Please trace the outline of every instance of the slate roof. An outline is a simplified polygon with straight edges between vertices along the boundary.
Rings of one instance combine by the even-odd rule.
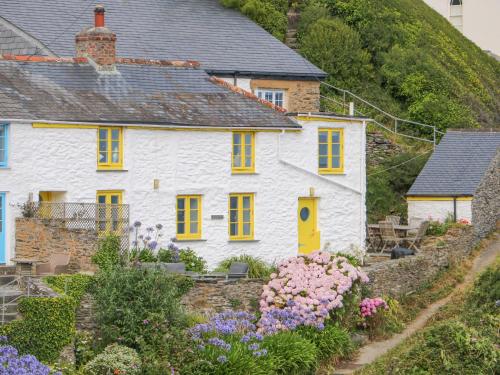
[[[500,149],[500,132],[476,132],[448,131],[441,141],[410,189],[406,195],[411,196],[473,196],[485,172]]]
[[[4,24],[0,23],[0,43],[1,53],[11,54],[18,55],[28,55],[37,54],[40,52],[38,48],[13,30],[13,29]]]
[[[303,58],[297,53],[272,36],[252,21],[235,10],[225,8],[220,5],[218,0],[93,0],[89,1],[77,0],[0,0],[0,16],[18,27],[41,42],[57,56],[75,56],[74,36],[85,27],[93,25],[93,8],[98,3],[102,3],[106,9],[106,26],[117,34],[117,55],[121,57],[173,60],[196,60],[202,63],[203,68],[213,74],[231,74],[238,71],[241,75],[250,74],[268,76],[324,77],[325,73]],[[0,41],[0,54],[6,48]]]
[[[206,72],[201,69],[164,66],[129,64],[117,64],[118,74],[99,74],[90,64],[33,62],[23,62],[0,60],[0,119],[11,119],[43,120],[99,123],[106,122],[191,126],[243,127],[262,128],[300,128],[300,126],[283,114],[258,102],[254,99],[238,94],[212,82]]]

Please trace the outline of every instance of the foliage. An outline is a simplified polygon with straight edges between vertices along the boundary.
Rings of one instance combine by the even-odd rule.
[[[17,206],[20,211],[23,218],[33,218],[35,215],[37,211],[37,207],[36,203],[30,200],[27,201],[23,203],[18,203]]]
[[[86,374],[91,375],[114,374],[125,374],[130,375],[141,374],[141,361],[136,351],[130,348],[116,344],[112,344],[105,348],[105,350],[85,365],[84,369]]]
[[[289,311],[300,317],[299,324],[310,325],[322,328],[325,321],[329,319],[332,312],[345,306],[343,300],[353,292],[362,283],[368,282],[368,278],[361,269],[350,264],[346,258],[337,256],[326,252],[319,251],[311,254],[291,258],[279,264],[277,274],[272,274],[269,283],[264,286],[260,304],[260,310],[263,314],[276,308]]]
[[[96,318],[104,344],[117,342],[138,350],[140,354],[149,356],[146,365],[165,366],[164,359],[174,363],[179,361],[182,354],[187,348],[187,339],[183,330],[186,326],[187,321],[179,300],[182,294],[179,287],[186,289],[185,278],[172,277],[162,271],[128,268],[126,269],[114,269],[106,273],[102,272],[97,275],[95,285],[92,291],[95,299],[95,306]],[[148,373],[162,373],[158,370],[148,369]]]
[[[207,271],[207,267],[206,262],[203,258],[197,255],[195,251],[189,248],[185,249],[181,249],[177,247],[174,243],[171,243],[166,250],[162,248],[158,252],[158,261],[162,262],[171,263],[183,262],[186,266],[186,270],[195,272],[204,273]]]
[[[1,374],[21,374],[38,375],[61,374],[52,372],[50,368],[39,362],[35,356],[31,355],[19,355],[17,349],[8,345],[0,345],[0,362],[2,371]],[[4,336],[2,341],[6,341]]]
[[[354,351],[354,345],[351,341],[349,333],[346,329],[328,323],[323,330],[319,330],[313,327],[302,326],[297,329],[297,333],[314,344],[318,350],[318,360],[331,360],[346,357]]]
[[[283,331],[274,335],[268,336],[264,338],[263,344],[267,349],[269,357],[269,361],[276,374],[291,375],[300,375],[312,373],[316,366],[318,357],[318,350],[312,342],[302,337],[296,332]]]
[[[287,19],[286,12],[288,9],[288,0],[220,0],[221,4],[226,7],[240,10],[245,15],[254,21],[278,39],[283,41],[287,30]]]
[[[268,278],[274,270],[274,267],[268,264],[260,258],[249,255],[244,254],[239,256],[234,256],[226,259],[221,262],[216,269],[217,272],[226,272],[230,269],[231,264],[236,262],[247,263],[249,266],[248,278]]]
[[[434,326],[425,331],[422,340],[410,350],[405,358],[405,368],[436,373],[475,374],[485,374],[494,373],[497,361],[499,360],[499,353],[495,350],[495,346],[489,339],[479,337],[476,330],[466,327],[462,322],[449,321],[445,321]]]
[[[92,262],[98,266],[100,270],[106,271],[116,267],[120,265],[122,261],[120,253],[120,237],[113,235],[109,235],[99,240],[98,249],[95,254],[91,258]]]
[[[85,293],[88,292],[91,285],[93,281],[93,277],[89,275],[81,274],[64,274],[60,275],[48,276],[44,278],[44,282],[55,291],[59,293],[63,293],[75,299],[76,302],[79,302]]]
[[[89,331],[77,331],[75,337],[75,366],[79,367],[87,363],[96,356],[97,352],[97,348],[94,341],[94,334]]]
[[[474,287],[467,297],[466,302],[468,306],[475,306],[481,309],[482,313],[489,313],[494,314],[499,312],[498,301],[500,301],[500,263],[497,263],[483,272],[475,282]]]
[[[66,345],[70,343],[75,332],[75,301],[72,297],[63,296],[59,297],[38,297],[22,298],[19,303],[18,308],[23,317],[23,320],[15,320],[1,328],[2,334],[6,335],[10,344],[17,348],[21,354],[31,354],[43,361],[52,362],[57,359],[62,348]]]
[[[398,301],[392,298],[388,298],[387,301],[381,298],[365,298],[360,304],[360,312],[362,319],[362,327],[367,330],[370,338],[375,339],[390,337],[392,334],[401,332],[404,327],[402,313]]]
[[[436,236],[442,236],[446,234],[448,230],[453,224],[453,217],[450,213],[450,215],[448,215],[444,222],[442,222],[431,220],[429,221],[429,225],[426,233],[427,235]]]

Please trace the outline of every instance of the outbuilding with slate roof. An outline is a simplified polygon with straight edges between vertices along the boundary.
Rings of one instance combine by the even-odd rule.
[[[500,214],[500,132],[448,131],[417,178],[407,194],[408,208],[408,217],[443,221],[448,218],[455,221],[463,220],[473,224],[478,234],[484,235],[495,227]]]

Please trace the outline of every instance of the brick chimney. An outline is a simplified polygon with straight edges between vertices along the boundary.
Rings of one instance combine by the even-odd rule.
[[[115,46],[116,42],[116,35],[107,28],[105,26],[105,20],[104,18],[105,10],[103,5],[97,5],[94,10],[95,16],[95,22],[94,27],[88,27],[77,34],[75,39],[76,43],[76,53],[77,57],[86,57],[92,60],[97,65],[96,69],[103,71],[114,71],[115,69],[116,50]]]

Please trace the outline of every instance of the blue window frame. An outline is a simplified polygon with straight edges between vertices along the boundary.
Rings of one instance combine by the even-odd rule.
[[[0,168],[4,167],[3,168],[7,167],[8,163],[8,131],[9,129],[7,124],[0,124]]]

